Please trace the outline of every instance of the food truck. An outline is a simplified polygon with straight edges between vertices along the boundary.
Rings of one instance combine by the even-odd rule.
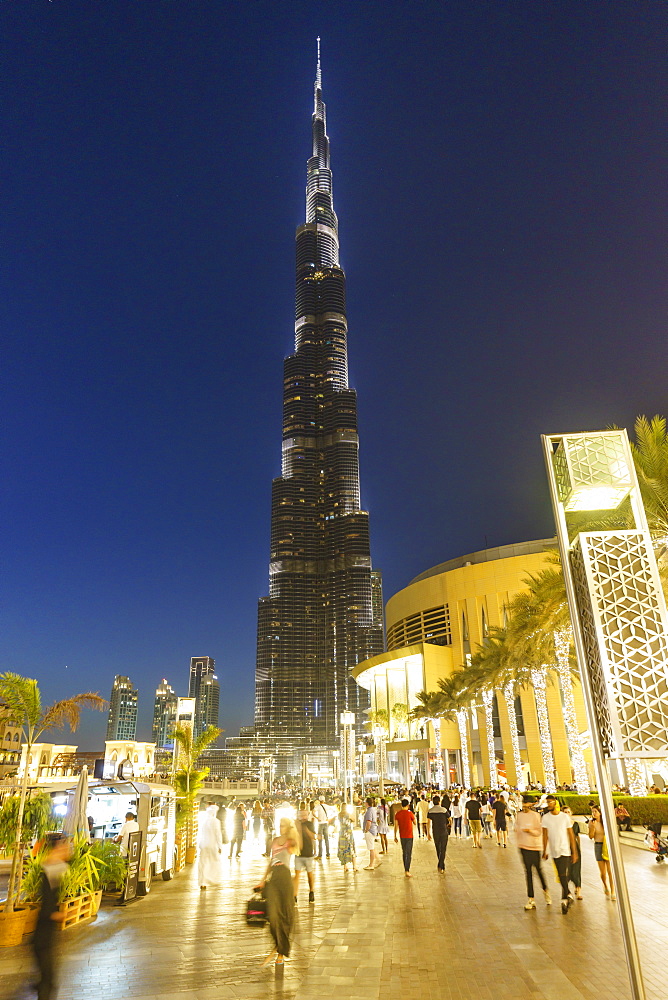
[[[140,895],[145,895],[150,891],[153,878],[159,875],[166,881],[172,878],[176,867],[175,821],[176,817],[176,793],[172,786],[134,780],[115,779],[89,782],[88,790],[89,795],[87,811],[92,824],[91,837],[98,839],[111,839],[119,834],[127,812],[135,813],[142,836],[141,857],[139,866],[138,889]],[[71,780],[59,782],[57,790],[52,783],[45,790],[52,794],[55,810],[63,816],[67,810],[68,795],[74,793],[75,787]]]

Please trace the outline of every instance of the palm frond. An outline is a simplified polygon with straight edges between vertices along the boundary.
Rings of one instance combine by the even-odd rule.
[[[643,502],[647,516],[650,531],[654,538],[668,543],[668,437],[666,419],[657,415],[649,419],[644,416],[637,416],[634,428],[636,440],[630,443]]]
[[[73,733],[78,727],[82,710],[86,708],[102,711],[106,708],[107,704],[104,698],[93,692],[85,692],[56,702],[45,709],[42,717],[37,726],[37,732],[40,733],[53,728],[64,728],[67,724]]]
[[[41,699],[38,685],[36,680],[22,676],[12,672],[5,672],[0,675],[0,699],[9,709],[24,730],[24,736],[28,737],[31,730],[38,726],[41,716]]]
[[[197,738],[193,740],[192,751],[195,760],[214,742],[223,731],[222,729],[209,725]]]

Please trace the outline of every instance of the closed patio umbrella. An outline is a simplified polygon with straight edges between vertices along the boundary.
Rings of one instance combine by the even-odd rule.
[[[83,766],[74,794],[69,801],[66,815],[63,824],[63,832],[72,837],[90,842],[90,838],[87,815],[88,807],[88,771],[86,766]]]

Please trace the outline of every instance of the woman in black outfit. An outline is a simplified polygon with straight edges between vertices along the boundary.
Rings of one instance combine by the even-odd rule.
[[[67,869],[71,851],[71,841],[61,834],[53,834],[48,837],[46,850],[42,864],[40,887],[41,906],[32,942],[32,948],[40,975],[37,990],[38,1000],[51,1000],[55,995],[55,974],[53,948],[57,922],[63,918],[59,911],[59,892],[61,880]]]

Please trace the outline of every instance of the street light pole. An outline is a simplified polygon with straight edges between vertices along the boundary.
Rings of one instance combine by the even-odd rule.
[[[626,430],[600,432],[542,436],[542,441],[575,646],[591,734],[592,750],[633,1000],[644,1000],[645,992],[614,809],[607,760],[624,759],[638,770],[640,759],[665,756],[668,751],[668,617]],[[601,522],[615,526],[602,528]]]

